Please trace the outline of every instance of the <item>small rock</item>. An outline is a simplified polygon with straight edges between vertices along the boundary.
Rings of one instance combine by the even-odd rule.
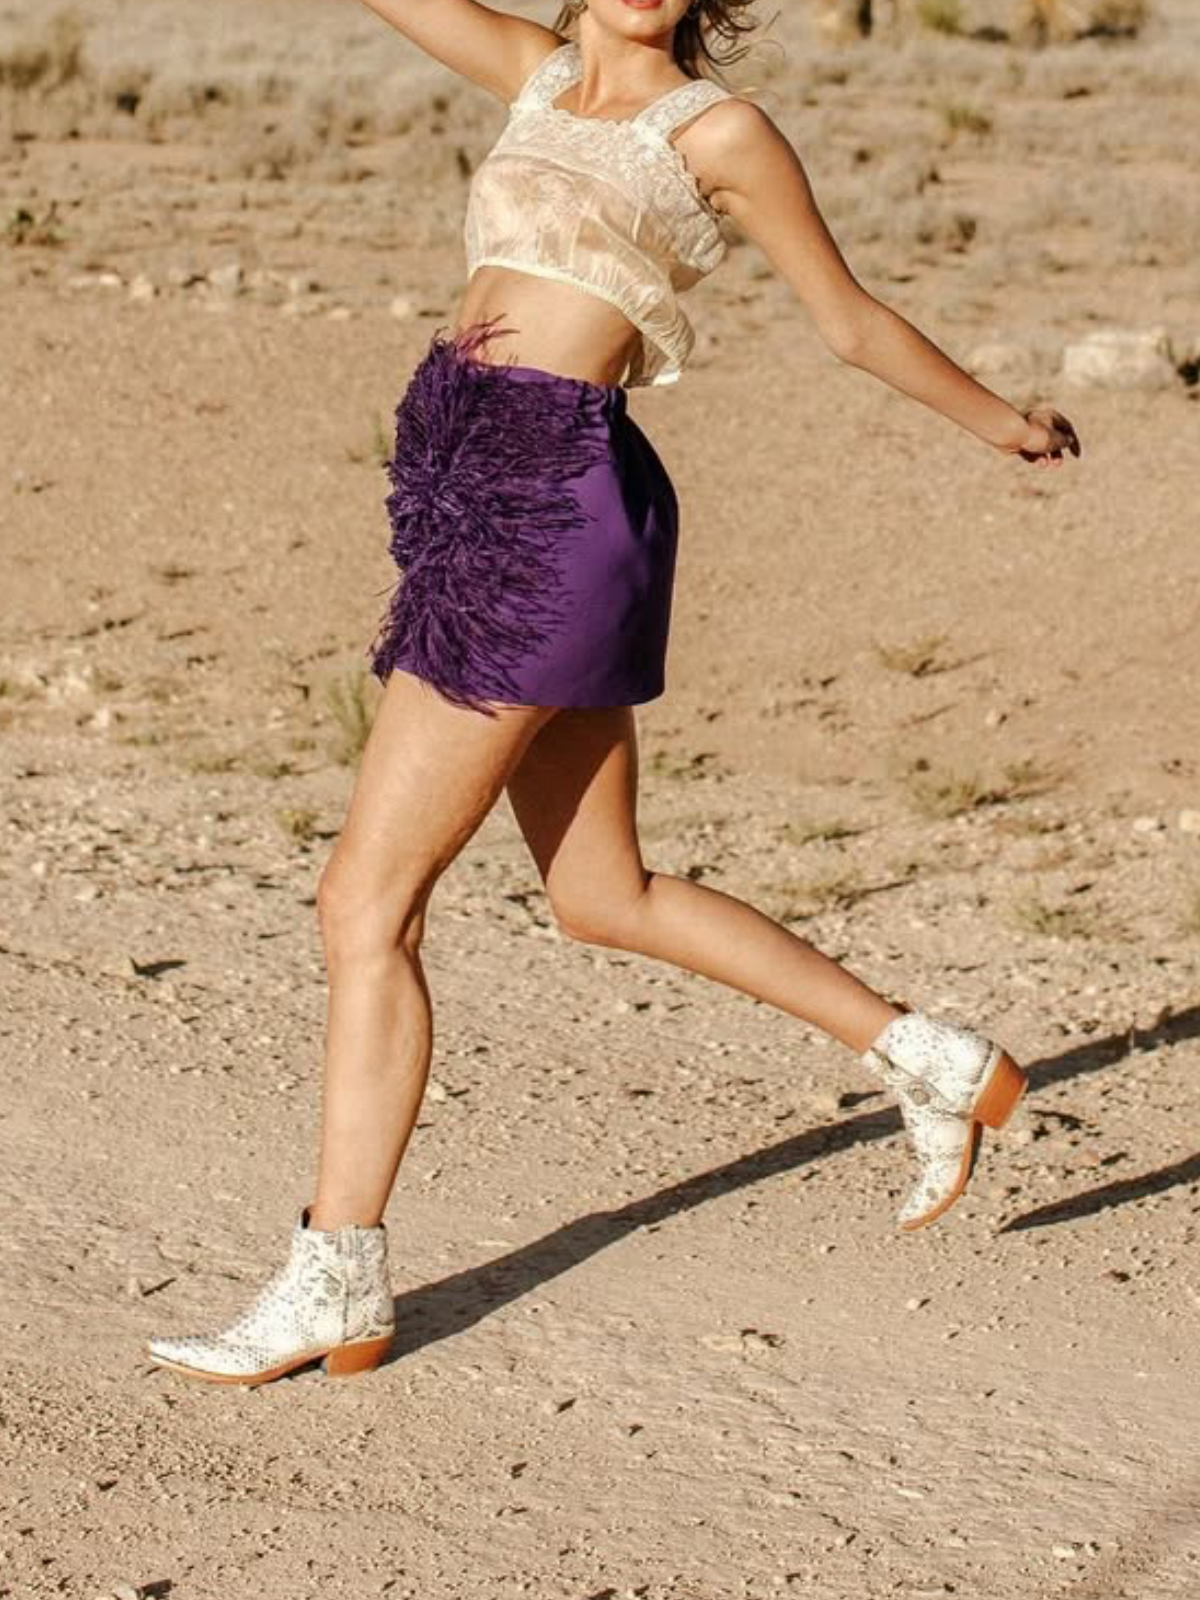
[[[1164,824],[1160,818],[1148,815],[1134,817],[1132,824],[1132,831],[1139,834],[1149,834],[1162,831]]]
[[[910,1312],[914,1312],[919,1310],[930,1303],[928,1297],[912,1297],[905,1302],[905,1309]]]
[[[994,341],[980,344],[968,356],[966,366],[976,376],[982,378],[1029,380],[1036,378],[1039,364],[1035,354],[1025,346],[1014,342]]]
[[[1007,713],[999,708],[993,707],[986,712],[984,719],[985,726],[994,729],[1002,725],[1007,719]]]
[[[436,1104],[446,1103],[448,1096],[445,1088],[440,1082],[432,1081],[428,1084],[427,1091],[427,1097]]]
[[[1179,813],[1178,826],[1182,832],[1193,835],[1200,835],[1200,809],[1184,809]]]
[[[123,286],[123,280],[118,273],[110,271],[103,271],[96,274],[93,281],[98,286],[106,288],[119,288]]]
[[[335,306],[329,310],[327,314],[328,320],[347,322],[354,315],[350,308],[342,306]]]
[[[405,296],[396,296],[390,303],[388,309],[390,315],[398,320],[403,320],[411,317],[415,311],[415,306],[412,300]]]
[[[1146,330],[1101,329],[1065,347],[1061,376],[1070,384],[1121,390],[1160,390],[1175,386],[1179,381],[1168,336],[1163,328]]]
[[[165,280],[169,287],[185,289],[206,281],[204,273],[194,268],[176,265],[168,268],[165,274]]]
[[[321,287],[320,282],[314,277],[309,274],[296,274],[288,277],[286,286],[290,295],[297,296],[318,292]]]
[[[1052,1546],[1052,1554],[1056,1559],[1065,1560],[1072,1560],[1077,1558],[1080,1553],[1080,1547],[1074,1544],[1057,1543]]]
[[[241,264],[235,261],[210,270],[207,274],[207,283],[221,295],[231,298],[239,294],[243,286],[243,270]]]
[[[128,296],[131,301],[144,303],[153,300],[157,294],[157,288],[150,278],[143,274],[139,274],[131,282],[128,289]]]

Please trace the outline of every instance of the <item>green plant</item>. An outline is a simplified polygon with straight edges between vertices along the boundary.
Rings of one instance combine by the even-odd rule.
[[[961,0],[918,0],[915,8],[918,19],[923,26],[935,32],[947,35],[960,35],[964,30],[964,20]]]
[[[52,200],[41,216],[37,216],[26,207],[21,206],[11,213],[5,226],[4,237],[6,242],[15,246],[28,246],[54,248],[61,246],[64,241],[58,226],[57,202]]]

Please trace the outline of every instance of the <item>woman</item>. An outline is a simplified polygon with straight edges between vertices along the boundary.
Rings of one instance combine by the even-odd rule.
[[[333,1375],[370,1369],[383,1360],[394,1327],[383,1214],[425,1090],[432,1019],[420,955],[426,904],[439,877],[506,790],[561,927],[569,936],[670,961],[761,998],[839,1038],[897,1095],[918,1164],[918,1181],[899,1218],[906,1230],[929,1224],[962,1193],[984,1125],[1001,1127],[1025,1087],[1024,1074],[998,1045],[967,1028],[892,1004],[832,960],[742,901],[643,865],[635,819],[637,752],[633,707],[662,693],[679,507],[665,468],[627,411],[627,389],[677,380],[694,339],[677,297],[715,267],[724,251],[720,217],[733,217],[794,288],[830,349],[1007,453],[1047,467],[1080,450],[1072,425],[1053,409],[1022,414],[972,378],[855,281],[823,223],[797,155],[766,113],[700,71],[747,29],[747,0],[572,0],[549,29],[469,0],[365,0],[379,15],[436,58],[512,106],[502,137],[473,180],[467,219],[468,286],[451,336],[435,335],[400,401],[388,507],[401,577],[369,654],[384,689],[342,833],[320,881],[318,903],[330,985],[319,1184],[293,1227],[289,1257],[240,1318],[215,1335],[150,1341],[154,1361],[209,1381],[260,1383],[320,1358]]]

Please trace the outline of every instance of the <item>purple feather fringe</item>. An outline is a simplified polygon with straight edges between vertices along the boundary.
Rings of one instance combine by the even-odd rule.
[[[496,318],[447,337],[436,334],[397,407],[395,449],[386,467],[392,488],[385,503],[393,532],[389,548],[402,574],[369,651],[373,673],[383,681],[399,665],[427,681],[452,703],[494,715],[487,702],[521,703],[514,672],[562,625],[560,556],[589,521],[568,483],[610,457],[612,447],[604,390],[599,386],[506,377],[504,364],[472,359],[476,350],[497,333]]]

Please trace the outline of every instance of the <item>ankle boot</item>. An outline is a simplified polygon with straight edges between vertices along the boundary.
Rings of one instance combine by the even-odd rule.
[[[328,1231],[309,1229],[307,1207],[294,1226],[288,1259],[242,1314],[219,1333],[150,1339],[148,1349],[153,1362],[196,1379],[256,1386],[321,1359],[329,1376],[344,1376],[372,1369],[382,1361],[394,1336],[394,1311],[388,1271],[386,1231],[382,1224],[371,1228],[354,1225]]]
[[[935,1222],[960,1196],[974,1169],[983,1125],[997,1130],[1008,1121],[1027,1085],[1026,1075],[999,1045],[964,1027],[907,1011],[892,1021],[862,1057],[864,1066],[894,1091],[919,1164],[919,1179],[899,1212],[900,1227],[908,1232]]]

